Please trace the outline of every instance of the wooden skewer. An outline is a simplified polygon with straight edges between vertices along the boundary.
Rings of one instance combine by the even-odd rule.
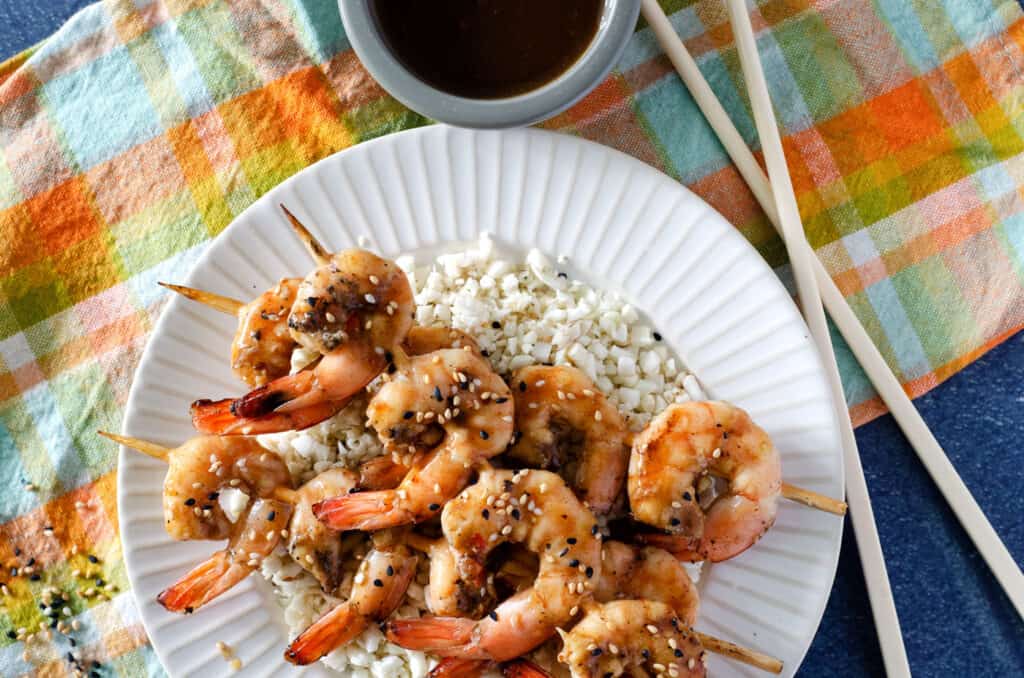
[[[138,438],[126,436],[99,430],[98,434],[119,444],[136,450],[156,459],[167,462],[167,458],[172,449],[155,443]],[[274,498],[293,505],[297,503],[299,498],[297,491],[284,487],[278,487],[273,490]]]
[[[782,661],[769,655],[737,645],[732,643],[694,630],[705,649],[775,674],[780,674],[784,666]]]
[[[792,501],[820,510],[842,516],[846,514],[847,506],[845,502],[801,488],[792,485],[784,482],[782,483],[781,492],[782,496]]]
[[[157,282],[160,286],[173,291],[185,297],[227,314],[236,315],[245,306],[244,302],[238,300],[202,290],[181,285],[164,282]]]
[[[331,260],[331,254],[310,232],[284,204],[280,204],[279,206],[286,216],[295,232],[306,247],[310,255],[318,265],[323,265],[327,263]]]

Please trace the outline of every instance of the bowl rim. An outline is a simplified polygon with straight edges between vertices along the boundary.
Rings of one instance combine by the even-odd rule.
[[[339,9],[348,39],[361,62],[375,80],[389,93],[407,107],[431,119],[462,127],[495,129],[525,126],[553,117],[575,104],[605,79],[620,58],[634,30],[640,12],[640,0],[604,0],[604,8],[598,30],[590,44],[576,62],[557,78],[536,89],[516,96],[496,99],[476,99],[458,96],[440,90],[415,76],[391,51],[378,28],[369,0],[338,0]]]

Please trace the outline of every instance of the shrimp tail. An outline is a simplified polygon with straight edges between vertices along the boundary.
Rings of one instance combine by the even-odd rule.
[[[502,671],[504,678],[552,678],[549,673],[536,664],[526,659],[518,659],[502,665]]]
[[[373,531],[395,527],[414,522],[415,516],[395,505],[396,492],[391,489],[381,491],[362,492],[336,497],[313,504],[314,515],[323,523],[332,529],[340,531],[356,530]]]
[[[427,617],[418,619],[405,619],[393,620],[386,625],[385,629],[388,640],[407,649],[430,652],[446,657],[458,657],[466,659],[489,659],[488,654],[475,645],[473,637],[477,622],[470,619],[454,617]]]
[[[706,559],[698,550],[701,540],[679,535],[649,533],[637,535],[637,542],[663,549],[671,554],[679,560],[685,562],[696,562]]]
[[[457,657],[445,657],[427,674],[427,678],[478,678],[493,665],[491,661],[468,659]]]
[[[227,576],[231,568],[230,555],[225,551],[220,551],[196,567],[158,595],[157,601],[171,612],[191,613],[229,588],[237,582],[237,578]]]
[[[288,662],[298,665],[307,665],[316,661],[335,649],[349,642],[364,630],[368,623],[365,617],[359,615],[353,606],[343,602],[335,607],[295,638],[287,648],[284,655]]]
[[[321,422],[337,413],[346,405],[348,401],[325,401],[296,412],[284,413],[271,413],[263,416],[251,417],[239,415],[234,408],[235,399],[223,399],[218,401],[206,400],[198,400],[192,403],[191,412],[193,426],[199,432],[214,435],[252,435],[304,429]]]

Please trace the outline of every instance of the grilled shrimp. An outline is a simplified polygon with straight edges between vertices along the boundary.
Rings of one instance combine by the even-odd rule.
[[[333,468],[322,472],[299,488],[295,494],[296,500],[290,525],[289,552],[297,563],[316,577],[324,591],[331,593],[340,585],[344,562],[347,555],[339,533],[327,527],[316,518],[312,508],[313,504],[328,497],[349,492],[358,485],[359,478],[354,472],[339,468]]]
[[[313,271],[300,285],[287,322],[292,336],[302,347],[319,351],[322,356],[313,368],[276,379],[236,399],[198,400],[192,404],[193,425],[200,431],[222,435],[248,435],[306,428],[335,414],[358,392],[388,366],[392,359],[392,353],[404,340],[411,326],[414,298],[407,277],[394,263],[362,250],[347,250],[338,253],[326,264]]]
[[[629,453],[626,424],[618,411],[582,371],[572,367],[535,365],[518,369],[511,379],[516,406],[516,429],[521,436],[508,452],[509,456],[533,468],[540,468],[559,472],[592,510],[600,514],[607,513],[620,493],[625,482]]]
[[[673,404],[654,419],[634,441],[629,467],[628,492],[632,511],[637,520],[665,530],[668,534],[643,536],[646,543],[662,547],[684,560],[708,560],[715,562],[734,557],[755,543],[774,524],[781,485],[780,458],[768,435],[752,421],[746,412],[726,402],[707,401]],[[716,496],[707,496],[719,478],[726,488]]]
[[[273,287],[247,303],[199,289],[163,282],[159,284],[188,298],[238,318],[238,327],[231,345],[231,366],[235,375],[252,387],[257,387],[289,373],[292,354],[297,344],[291,336],[287,326],[287,319],[301,279],[295,278],[283,278]]]
[[[300,665],[309,664],[347,643],[363,632],[371,623],[381,621],[390,615],[401,603],[416,571],[418,556],[399,542],[400,537],[387,531],[373,535],[374,548],[365,556],[355,577],[352,591],[348,599],[329,611],[292,641],[284,655],[289,662]]]
[[[181,579],[158,595],[157,599],[168,611],[190,613],[240,582],[259,567],[263,559],[273,551],[284,534],[292,509],[291,505],[280,500],[259,498],[249,504],[244,517],[232,526],[228,546],[189,572]]]
[[[594,598],[599,602],[608,602],[618,599],[641,599],[666,603],[685,626],[690,627],[695,623],[699,608],[699,596],[696,588],[682,564],[668,552],[655,547],[637,547],[614,541],[606,541],[603,545],[601,577],[597,581],[594,590]]]
[[[671,607],[663,603],[641,600],[622,600],[592,606],[570,632],[562,634],[564,645],[558,660],[567,665],[573,678],[597,678],[653,674],[686,677],[705,676],[704,652],[699,638],[688,628]]]
[[[318,518],[334,529],[343,530],[358,529],[369,531],[422,521],[438,513],[447,501],[465,487],[477,465],[503,451],[512,437],[513,403],[508,387],[486,360],[471,351],[459,349],[445,349],[409,359],[407,367],[392,375],[370,402],[367,413],[368,420],[388,449],[395,453],[405,451],[420,457],[395,490],[356,493],[324,501],[314,507]]]
[[[174,540],[219,540],[231,537],[238,525],[230,520],[218,502],[220,491],[229,487],[241,490],[251,497],[268,498],[280,487],[291,488],[291,476],[284,462],[278,455],[259,446],[255,440],[246,438],[228,439],[211,436],[198,436],[165,453],[169,467],[164,481],[163,502],[165,529]]]
[[[462,618],[440,617],[393,621],[388,624],[388,638],[403,647],[470,659],[503,661],[519,657],[547,640],[558,626],[569,621],[588,597],[595,577],[600,577],[601,549],[596,519],[557,475],[544,471],[484,470],[477,481],[446,506],[442,514],[442,527],[455,556],[460,576],[471,585],[481,586],[487,578],[485,567],[488,554],[505,542],[520,543],[541,557],[540,568],[533,586],[510,597],[480,621]]]

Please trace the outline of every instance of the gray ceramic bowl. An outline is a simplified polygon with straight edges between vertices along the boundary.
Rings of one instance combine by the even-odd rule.
[[[568,70],[555,80],[535,90],[513,97],[497,99],[474,99],[457,96],[438,90],[412,74],[395,56],[383,38],[369,0],[339,0],[339,6],[346,32],[358,56],[373,77],[394,97],[410,108],[432,119],[459,126],[481,128],[504,128],[528,125],[551,117],[570,107],[598,85],[608,74],[621,55],[634,29],[639,12],[640,0],[606,0],[598,31],[586,51]]]

